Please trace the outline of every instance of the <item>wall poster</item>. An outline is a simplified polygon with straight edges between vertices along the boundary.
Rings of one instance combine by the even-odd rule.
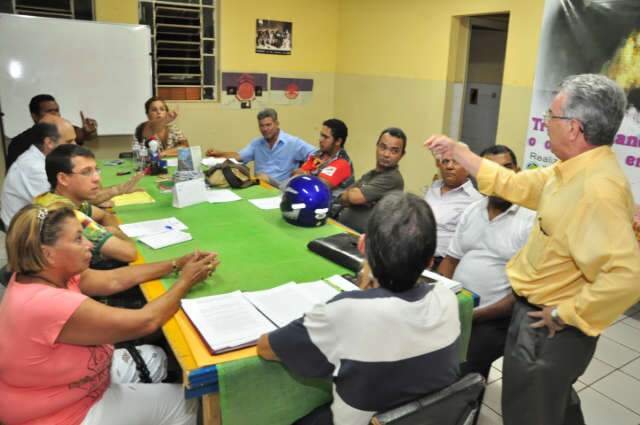
[[[292,48],[292,23],[280,21],[258,19],[256,22],[256,53],[267,54],[290,55]]]
[[[627,95],[629,106],[622,124],[614,140],[613,149],[630,183],[636,205],[640,203],[640,0],[546,0],[539,49],[525,151],[524,167],[531,168],[550,165],[558,159],[551,153],[543,117],[551,103],[558,85],[567,76],[584,73],[598,73],[606,75],[619,83]]]

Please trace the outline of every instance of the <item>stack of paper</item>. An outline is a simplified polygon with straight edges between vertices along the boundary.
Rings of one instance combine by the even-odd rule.
[[[248,200],[257,207],[264,210],[276,209],[280,208],[281,199],[281,195],[277,195],[279,196],[274,197],[254,199]]]
[[[223,203],[236,201],[243,199],[229,189],[215,189],[213,190],[208,190],[206,193],[208,203]]]
[[[126,224],[122,224],[118,227],[129,237],[137,237],[157,234],[173,230],[186,230],[187,226],[175,217],[169,217],[171,218],[152,220]]]
[[[182,305],[183,309],[213,353],[220,353],[255,344],[260,335],[277,329],[265,316],[260,314],[243,295],[239,290],[231,293],[194,299],[182,299]]]
[[[177,230],[173,230],[165,232],[141,237],[140,236],[139,240],[154,249],[158,249],[173,245],[187,241],[192,240],[192,236],[188,233]]]
[[[340,275],[334,275],[326,279],[329,283],[343,291],[361,290],[360,288]]]
[[[175,217],[170,218],[144,221],[135,223],[123,224],[118,227],[129,237],[138,237],[140,241],[154,249],[157,249],[181,243],[192,239],[191,234],[182,231],[187,230],[187,226]]]
[[[292,282],[270,289],[243,293],[239,291],[221,295],[182,300],[182,308],[198,331],[206,344],[214,354],[253,345],[262,334],[283,326],[299,318],[312,309],[315,304],[325,303],[339,292],[322,280],[300,284]]]
[[[455,293],[459,292],[462,288],[462,284],[456,281],[454,281],[443,276],[425,269],[422,273],[422,276],[436,281],[436,284],[441,284],[445,286],[451,290]]]
[[[116,207],[121,206],[141,204],[154,203],[155,199],[149,195],[146,191],[137,191],[131,193],[120,195],[112,198],[113,203]]]

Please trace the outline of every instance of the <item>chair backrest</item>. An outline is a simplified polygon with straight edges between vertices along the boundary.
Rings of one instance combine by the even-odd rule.
[[[480,396],[485,386],[485,379],[479,374],[473,373],[465,376],[453,384],[439,391],[388,411],[377,415],[374,419],[381,425],[471,425],[480,406]]]

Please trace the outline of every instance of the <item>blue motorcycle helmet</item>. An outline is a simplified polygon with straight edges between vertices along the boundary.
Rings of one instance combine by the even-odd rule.
[[[284,190],[280,206],[283,217],[286,221],[292,224],[305,227],[317,227],[325,224],[330,208],[332,200],[331,192],[325,183],[316,176],[301,175],[290,179]]]

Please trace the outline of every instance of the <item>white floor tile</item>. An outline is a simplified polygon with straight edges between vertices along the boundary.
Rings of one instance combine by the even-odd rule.
[[[577,392],[581,391],[582,389],[586,388],[586,385],[582,382],[578,380],[573,385],[574,390]]]
[[[501,407],[502,384],[502,380],[497,380],[487,386],[485,391],[484,398],[483,402],[488,406],[494,411],[501,415],[502,414]]]
[[[595,358],[593,358],[590,363],[585,372],[579,379],[583,384],[589,385],[611,373],[615,368]]]
[[[617,368],[631,361],[636,358],[640,357],[640,353],[627,347],[615,341],[603,336],[599,339],[594,357],[597,359]]]
[[[483,405],[480,411],[478,420],[477,425],[503,425],[502,417],[485,405]]]
[[[616,371],[592,385],[592,388],[640,415],[640,381],[625,374],[619,371]]]
[[[621,370],[626,373],[640,380],[640,358],[639,358],[627,365],[622,368]]]
[[[502,371],[503,357],[500,357],[500,358],[493,362],[492,367],[500,371]]]
[[[635,313],[634,315],[624,320],[623,323],[628,325],[637,329],[640,329],[640,313]]]
[[[582,409],[585,419],[586,424],[591,425],[636,425],[640,424],[640,415],[636,414],[617,403],[609,399],[591,388],[586,388],[579,393]]]
[[[626,324],[622,321],[617,323],[605,330],[603,335],[635,350],[640,352],[640,330]]]
[[[487,384],[488,383],[489,384],[497,380],[502,378],[502,374],[501,371],[493,367],[490,370],[488,380]]]

